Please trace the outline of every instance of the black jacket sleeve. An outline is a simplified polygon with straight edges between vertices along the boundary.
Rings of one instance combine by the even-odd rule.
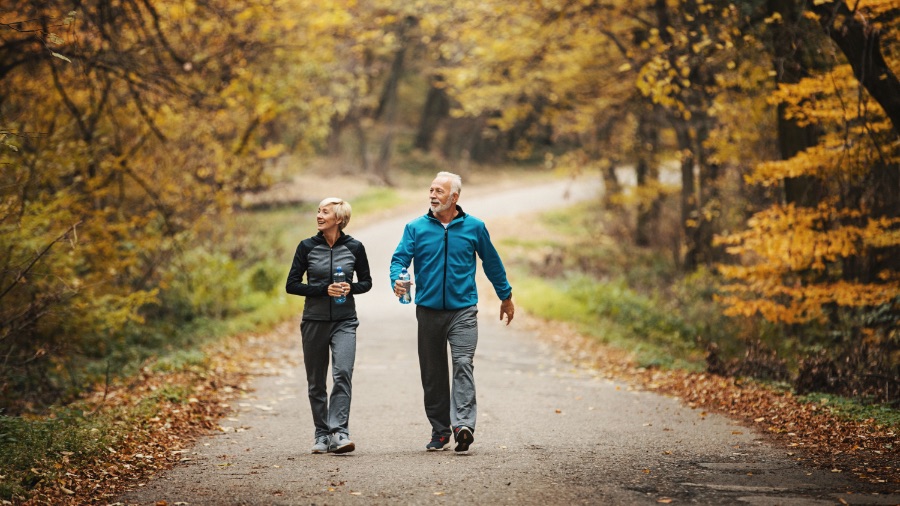
[[[355,259],[354,269],[357,282],[351,282],[351,293],[356,294],[367,293],[372,287],[372,279],[367,255],[364,247],[361,242],[357,242],[353,252]]]
[[[286,288],[287,293],[306,297],[311,296],[327,296],[327,285],[311,285],[303,282],[303,278],[308,268],[308,256],[310,248],[305,242],[301,242],[297,247],[289,274],[287,279]]]

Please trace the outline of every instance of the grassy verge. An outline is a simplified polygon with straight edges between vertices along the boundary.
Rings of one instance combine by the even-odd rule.
[[[166,468],[177,460],[198,431],[214,428],[225,407],[219,392],[223,389],[235,392],[243,391],[241,375],[230,372],[224,359],[234,348],[215,351],[208,347],[201,350],[186,350],[168,355],[148,366],[125,382],[118,382],[66,406],[54,407],[49,414],[39,417],[0,417],[0,500],[5,504],[108,504],[122,486]]]
[[[834,395],[813,393],[798,397],[801,401],[827,411],[840,419],[859,422],[866,421],[872,421],[876,424],[895,428],[900,430],[900,411],[880,404],[863,404],[856,400]]]
[[[703,353],[694,347],[691,341],[693,333],[692,325],[676,314],[666,310],[664,305],[650,297],[646,297],[620,283],[599,282],[583,276],[576,276],[553,281],[525,275],[517,277],[516,289],[517,299],[532,314],[540,318],[576,324],[579,331],[604,343],[629,352],[639,366],[677,368],[699,371],[703,366]]]
[[[704,284],[709,281],[701,276],[674,282],[674,266],[660,255],[649,251],[634,250],[597,232],[591,225],[593,202],[545,214],[527,224],[529,231],[519,231],[513,224],[498,242],[516,281],[516,300],[532,314],[544,319],[562,321],[576,325],[579,331],[601,342],[630,352],[639,365],[698,370],[705,366],[700,338],[712,326],[720,323],[715,316],[717,311]]]
[[[740,357],[749,336],[772,344],[770,349],[777,349],[778,341],[787,341],[769,328],[748,328],[722,315],[722,308],[713,300],[719,281],[711,272],[701,270],[686,277],[679,275],[673,262],[658,252],[633,246],[628,238],[612,238],[604,230],[595,203],[590,202],[548,213],[522,224],[511,221],[492,228],[503,230],[502,234],[493,232],[514,279],[517,303],[539,319],[568,323],[581,334],[631,357],[634,367],[701,373],[706,370],[707,345],[715,342],[722,354]],[[838,418],[900,428],[900,412],[887,406],[866,404],[860,401],[837,396],[811,395],[797,399],[820,409],[826,403],[829,412]],[[762,382],[774,390],[784,392],[787,387],[783,382]],[[778,356],[789,356],[791,350],[782,348]]]

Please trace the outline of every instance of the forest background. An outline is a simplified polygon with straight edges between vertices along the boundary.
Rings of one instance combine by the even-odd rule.
[[[546,226],[566,234],[516,238],[501,244],[522,287],[518,302],[539,317],[573,322],[601,340],[628,350],[642,366],[683,368],[764,381],[802,395],[834,395],[895,418],[900,388],[900,53],[900,0],[829,1],[579,0],[510,1],[280,0],[107,0],[34,2],[13,0],[0,11],[0,442],[20,445],[49,421],[75,416],[64,407],[101,385],[125,382],[147,368],[177,370],[204,363],[201,345],[213,337],[274,324],[297,311],[282,295],[286,264],[297,238],[283,235],[314,202],[260,200],[262,193],[318,171],[363,181],[369,187],[354,200],[355,214],[395,205],[409,187],[423,188],[438,167],[452,169],[470,180],[555,174],[602,174],[605,186],[604,200],[543,218]],[[18,476],[0,489],[0,497],[17,497],[41,478]],[[550,292],[564,304],[538,304]]]

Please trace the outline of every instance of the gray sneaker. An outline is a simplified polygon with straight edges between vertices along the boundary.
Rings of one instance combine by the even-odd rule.
[[[328,451],[338,454],[351,452],[355,450],[355,444],[349,439],[348,435],[340,432],[337,432],[332,435]]]
[[[331,442],[331,437],[327,435],[319,436],[315,437],[315,442],[311,450],[313,454],[318,454],[327,453],[329,450],[329,446]]]

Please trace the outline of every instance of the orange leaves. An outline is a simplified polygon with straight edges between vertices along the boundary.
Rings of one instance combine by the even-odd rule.
[[[900,145],[896,141],[896,129],[879,103],[866,91],[841,53],[835,51],[807,76],[794,82],[782,83],[769,96],[769,103],[781,107],[784,122],[805,131],[802,144],[783,136],[779,139],[803,150],[786,159],[766,161],[755,166],[745,178],[746,183],[784,190],[782,199],[803,204],[773,204],[748,220],[746,230],[717,240],[739,259],[739,265],[720,266],[721,273],[734,282],[725,287],[721,300],[728,306],[728,314],[749,316],[758,314],[771,321],[793,323],[821,320],[836,309],[884,307],[889,313],[900,292],[900,275],[891,259],[900,247],[900,221],[897,217],[894,175],[900,162]],[[866,23],[876,24],[879,15],[900,7],[898,0],[878,0],[856,4]],[[896,22],[879,34],[884,48],[898,39]],[[900,61],[888,54],[888,68],[898,68]],[[857,320],[846,324],[860,328],[868,325]],[[835,29],[843,22],[836,18]]]
[[[881,284],[877,285],[839,281],[834,283],[798,285],[791,287],[773,283],[768,287],[763,288],[760,283],[753,284],[751,288],[744,284],[731,284],[723,286],[724,295],[717,297],[721,302],[728,306],[724,313],[730,316],[742,316],[749,317],[758,314],[770,322],[801,323],[823,319],[825,315],[823,307],[833,304],[844,307],[870,307],[890,303],[900,292],[900,283]],[[734,271],[728,271],[726,275],[734,275]]]
[[[771,322],[799,323],[823,318],[823,306],[834,304],[843,307],[865,307],[890,303],[900,292],[900,280],[893,271],[885,270],[879,273],[877,283],[844,279],[844,261],[868,254],[876,249],[900,246],[900,218],[867,217],[864,209],[836,209],[833,201],[824,201],[815,208],[776,205],[758,213],[748,220],[748,230],[717,239],[717,243],[726,245],[728,252],[744,259],[740,265],[720,265],[720,273],[736,282],[723,287],[723,296],[719,299],[728,306],[726,314],[748,316],[759,314]]]
[[[792,204],[773,206],[756,214],[748,220],[748,230],[716,239],[718,244],[728,245],[728,252],[735,255],[748,255],[764,261],[769,269],[787,269],[796,271],[810,269],[820,271],[825,270],[829,263],[857,255],[871,247],[900,246],[900,233],[896,229],[900,222],[898,218],[868,218],[862,209],[835,209],[830,202],[822,202],[815,208],[798,207]]]
[[[846,156],[860,156],[860,150],[858,146],[852,149],[847,149],[843,140],[832,137],[828,137],[819,144],[800,153],[788,160],[776,160],[764,162],[756,166],[753,171],[745,176],[745,181],[749,184],[759,184],[765,186],[780,185],[785,179],[807,176],[824,181],[857,179],[862,173],[861,168],[846,165]]]

